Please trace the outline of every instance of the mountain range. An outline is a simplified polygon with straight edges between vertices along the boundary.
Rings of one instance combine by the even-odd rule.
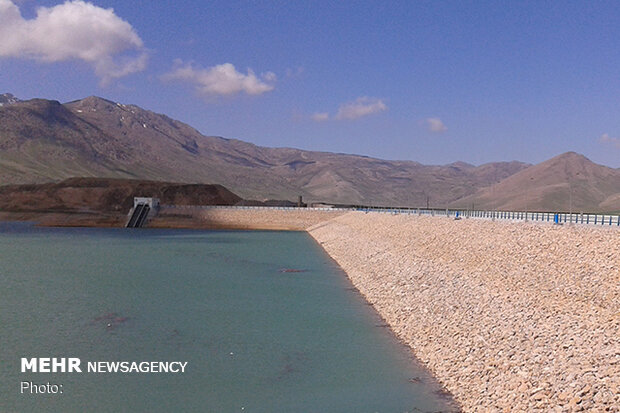
[[[620,170],[597,165],[578,154],[569,153],[534,166],[521,162],[498,162],[475,166],[461,162],[445,165],[425,165],[411,161],[391,161],[355,155],[300,150],[292,148],[267,148],[239,140],[204,135],[184,123],[133,105],[127,105],[96,97],[91,97],[63,104],[52,100],[36,99],[21,101],[8,93],[0,97],[0,183],[17,184],[55,182],[72,177],[126,178],[185,183],[220,184],[246,199],[295,199],[301,194],[305,201],[347,204],[444,207],[451,206],[511,208],[521,207],[525,198],[530,209],[569,209],[571,200],[575,207],[595,211],[620,209]]]
[[[490,187],[482,188],[475,193],[452,203],[453,207],[467,207],[473,205],[480,209],[561,211],[572,212],[601,212],[620,211],[620,170],[596,164],[584,156],[573,152],[568,152],[523,170]]]

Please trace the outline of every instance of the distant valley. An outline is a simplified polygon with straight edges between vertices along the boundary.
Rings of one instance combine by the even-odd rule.
[[[523,209],[525,200],[529,209],[567,209],[571,206],[590,211],[620,211],[620,170],[594,164],[581,155],[569,153],[535,166],[516,161],[492,163],[476,166],[460,162],[442,166],[424,165],[411,161],[390,161],[355,155],[308,151],[290,148],[265,148],[239,140],[203,135],[186,124],[138,107],[92,97],[63,104],[56,101],[37,99],[21,101],[10,94],[0,95],[0,181],[3,185],[54,182],[73,177],[121,178],[200,184],[220,184],[244,199],[296,199],[299,194],[308,202],[445,208],[451,206]]]

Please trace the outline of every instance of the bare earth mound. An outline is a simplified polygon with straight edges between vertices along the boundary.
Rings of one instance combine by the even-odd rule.
[[[620,257],[617,230],[535,224],[464,220],[458,221],[436,217],[396,216],[352,212],[309,229],[310,233],[348,274],[354,284],[423,362],[430,368],[467,411],[617,411],[620,401]]]
[[[139,196],[160,198],[162,204],[189,205],[234,205],[242,199],[221,185],[185,184],[138,180],[95,178],[71,178],[58,183],[31,185],[16,185],[0,186],[0,219],[29,219],[38,221],[44,225],[109,226],[122,226],[128,212],[133,205],[133,198]]]

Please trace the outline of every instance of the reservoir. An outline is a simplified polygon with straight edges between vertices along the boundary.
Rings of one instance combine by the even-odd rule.
[[[24,224],[0,223],[0,411],[115,412],[119,411],[256,412],[422,412],[455,411],[450,400],[351,285],[343,272],[306,232],[151,230],[42,228]],[[82,372],[47,373],[21,372],[20,358],[46,358],[80,358]],[[109,371],[111,362],[149,362],[157,371]],[[20,392],[20,382],[39,384],[62,385],[62,394]],[[87,363],[102,362],[103,371],[86,371]],[[169,366],[177,371],[159,371]]]

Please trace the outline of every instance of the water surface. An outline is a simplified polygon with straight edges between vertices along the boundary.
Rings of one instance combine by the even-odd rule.
[[[382,325],[382,321],[357,294],[337,266],[307,234],[296,232],[271,232],[36,228],[21,224],[0,224],[0,411],[116,412],[120,411],[257,412],[371,412],[448,411],[452,408],[432,379]],[[20,373],[20,357],[79,357],[84,365],[88,361],[185,361],[189,363],[184,374],[105,373]],[[20,394],[20,381],[63,384],[63,395]]]

